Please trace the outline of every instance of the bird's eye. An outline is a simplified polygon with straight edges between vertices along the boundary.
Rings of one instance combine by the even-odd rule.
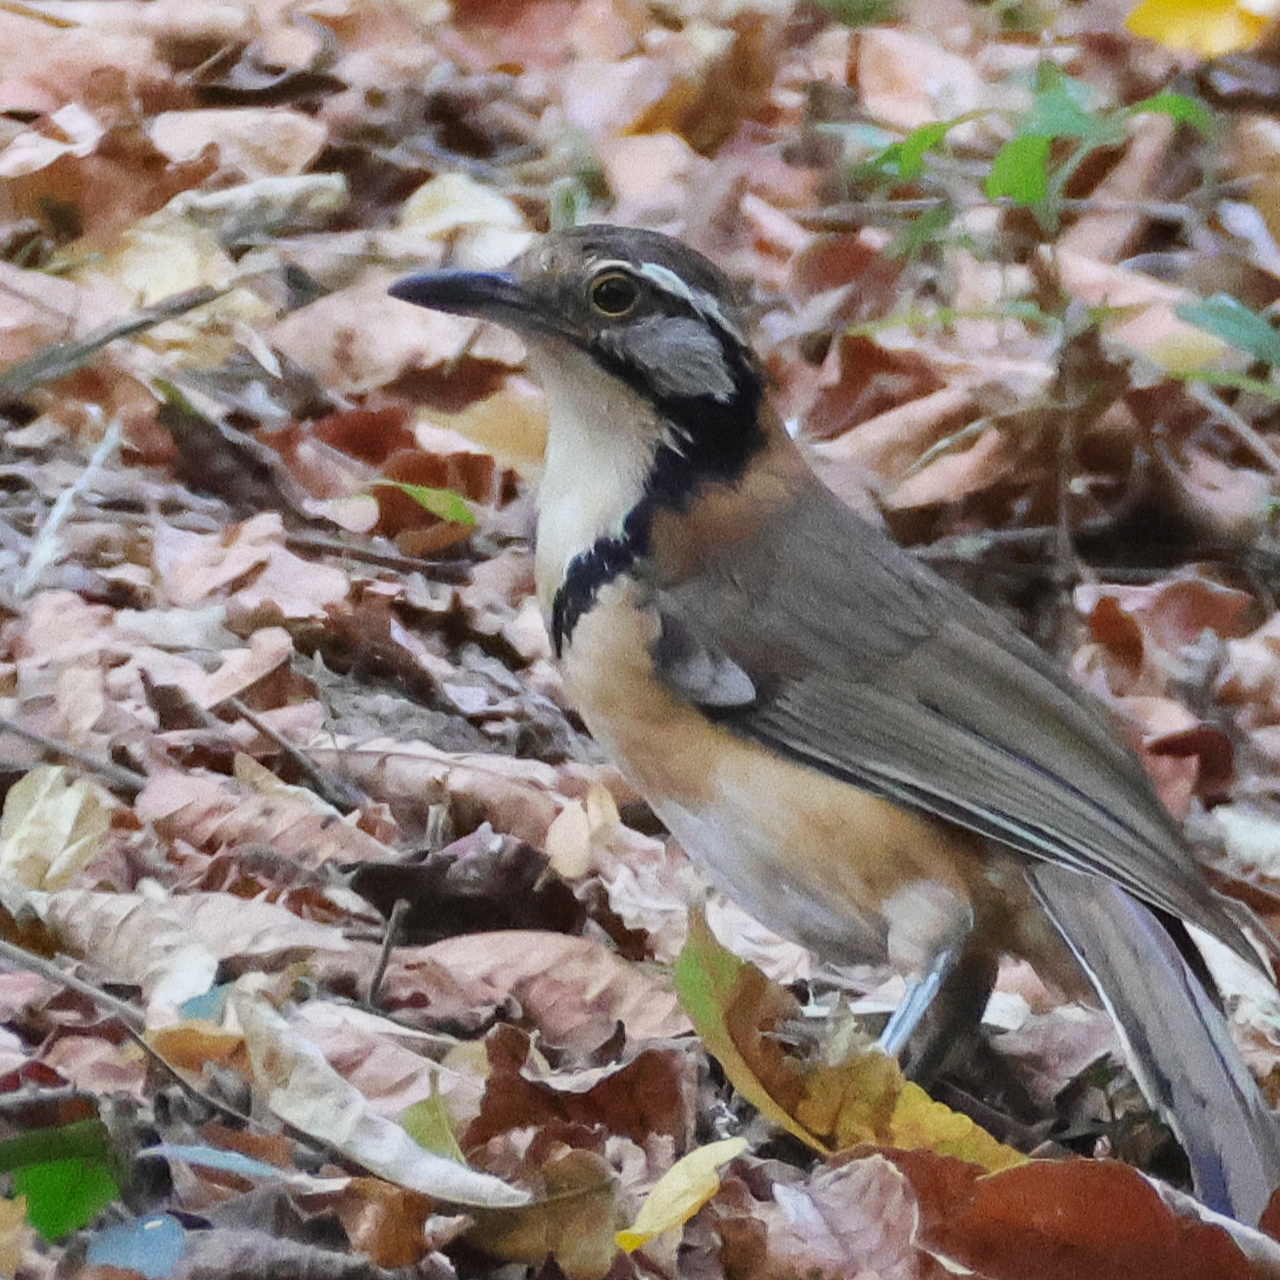
[[[640,296],[640,285],[629,275],[616,270],[601,274],[590,284],[589,297],[591,304],[600,314],[612,319],[624,317],[636,306]]]

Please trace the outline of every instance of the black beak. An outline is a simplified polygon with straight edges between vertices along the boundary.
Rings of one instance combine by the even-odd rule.
[[[482,272],[458,270],[438,270],[404,277],[391,286],[389,292],[392,297],[431,309],[484,319],[522,332],[541,327],[536,307],[513,275],[503,272]]]

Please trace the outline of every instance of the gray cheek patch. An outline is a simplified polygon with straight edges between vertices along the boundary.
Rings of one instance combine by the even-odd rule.
[[[616,354],[644,374],[645,380],[660,396],[681,398],[708,395],[725,403],[733,397],[735,385],[717,336],[696,319],[653,315],[606,337]]]

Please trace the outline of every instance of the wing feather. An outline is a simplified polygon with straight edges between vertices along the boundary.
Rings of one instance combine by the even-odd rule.
[[[1250,959],[1256,955],[1220,901],[1210,892],[1187,845],[1134,755],[1121,744],[1104,709],[1013,627],[933,572],[819,488],[770,520],[758,535],[706,564],[694,578],[653,589],[665,634],[679,640],[653,650],[660,677],[728,728],[855,785],[966,826],[1027,856],[1106,876],[1145,901],[1212,931]]]

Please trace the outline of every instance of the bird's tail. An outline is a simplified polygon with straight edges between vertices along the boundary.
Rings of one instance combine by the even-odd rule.
[[[1182,956],[1168,932],[1147,908],[1112,883],[1053,864],[1039,863],[1027,871],[1033,891],[1074,952],[1119,1029],[1129,1063],[1147,1099],[1170,1125],[1188,1156],[1198,1196],[1208,1207],[1256,1226],[1280,1180],[1280,1128],[1230,1036],[1226,1022]]]

